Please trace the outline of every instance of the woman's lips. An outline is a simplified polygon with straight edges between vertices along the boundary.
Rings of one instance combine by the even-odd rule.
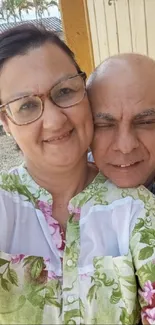
[[[60,142],[58,141],[62,142],[61,141],[66,139],[69,138],[69,137],[71,134],[73,130],[73,129],[63,134],[56,137],[53,137],[43,141],[47,143],[51,143]]]

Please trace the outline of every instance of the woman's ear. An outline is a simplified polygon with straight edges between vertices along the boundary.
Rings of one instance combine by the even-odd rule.
[[[10,134],[10,129],[8,124],[8,120],[4,112],[0,112],[0,121],[3,126],[3,128],[5,132]]]

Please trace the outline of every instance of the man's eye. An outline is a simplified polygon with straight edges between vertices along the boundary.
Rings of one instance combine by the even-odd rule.
[[[151,125],[155,124],[155,120],[148,120],[144,121],[139,121],[135,122],[135,125],[140,126]]]
[[[115,126],[115,124],[109,123],[107,124],[95,124],[95,128],[101,128],[106,129],[107,128],[111,128]]]

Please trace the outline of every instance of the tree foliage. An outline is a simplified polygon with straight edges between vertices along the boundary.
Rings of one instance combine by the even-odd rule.
[[[0,19],[6,20],[8,22],[13,19],[16,23],[17,20],[23,20],[23,14],[25,13],[29,14],[30,11],[34,9],[35,11],[36,18],[42,18],[43,14],[46,12],[50,13],[49,12],[49,8],[52,6],[58,6],[58,5],[57,1],[51,0],[1,0],[0,5]]]

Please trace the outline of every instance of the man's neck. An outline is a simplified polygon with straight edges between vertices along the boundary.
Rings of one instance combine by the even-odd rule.
[[[144,185],[150,192],[153,192],[153,189],[155,191],[154,183],[155,177],[154,173],[153,176],[152,174]]]

